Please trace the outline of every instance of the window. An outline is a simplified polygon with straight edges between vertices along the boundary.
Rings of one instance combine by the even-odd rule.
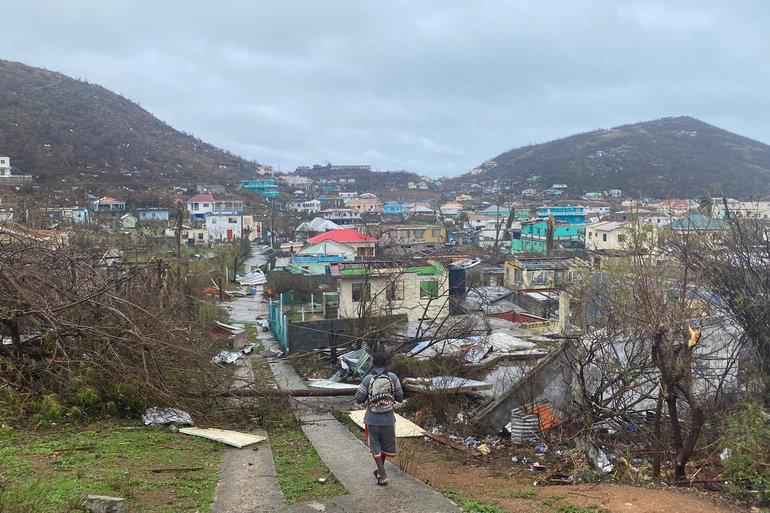
[[[588,238],[591,239],[593,235],[593,232],[589,231],[588,234]]]
[[[441,233],[440,229],[431,229],[431,234],[433,238],[439,237]]]
[[[622,234],[619,234],[617,237],[619,243],[624,243],[626,239],[626,236]]]
[[[429,281],[424,281],[420,282],[420,299],[434,298],[438,297],[438,282],[431,280]]]
[[[521,269],[516,269],[515,272],[515,283],[523,283],[523,270]]]
[[[353,283],[352,286],[351,298],[353,302],[359,302],[362,300],[366,301],[370,299],[370,285],[367,283]]]
[[[404,284],[403,280],[397,280],[389,282],[386,291],[386,298],[388,301],[399,300],[404,300]]]
[[[231,224],[237,224],[237,218],[234,218],[230,217],[232,218],[228,218],[228,223]]]
[[[550,279],[550,271],[538,271],[533,274],[532,281],[533,284],[547,284]]]
[[[217,219],[215,218],[210,218],[211,224],[217,224]]]
[[[606,242],[607,240],[607,235],[605,232],[603,235],[602,233],[602,238],[603,242]]]

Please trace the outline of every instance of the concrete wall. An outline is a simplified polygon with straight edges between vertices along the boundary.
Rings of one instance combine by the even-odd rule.
[[[287,327],[289,352],[307,351],[319,348],[326,348],[330,346],[347,342],[358,336],[357,327],[358,319],[329,319],[323,320],[289,323]],[[371,326],[383,325],[397,323],[392,327],[396,327],[401,323],[407,323],[407,315],[399,315],[371,318]]]
[[[542,360],[522,378],[494,401],[477,412],[471,420],[474,425],[483,432],[494,434],[499,432],[511,419],[511,409],[516,408],[530,408],[534,405],[547,402],[554,411],[568,412],[572,405],[572,372],[569,364],[570,356],[575,350],[568,341],[561,348]]]

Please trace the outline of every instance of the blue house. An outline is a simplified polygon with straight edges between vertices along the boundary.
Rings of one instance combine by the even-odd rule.
[[[383,214],[388,215],[404,215],[404,205],[400,203],[396,202],[388,202],[383,205]]]
[[[536,216],[541,219],[545,219],[552,215],[556,221],[569,224],[585,224],[586,212],[585,207],[567,206],[545,206],[537,209]]]
[[[139,221],[145,221],[143,222],[152,221],[165,222],[169,220],[171,216],[171,210],[166,208],[151,207],[149,208],[137,208],[137,216]]]

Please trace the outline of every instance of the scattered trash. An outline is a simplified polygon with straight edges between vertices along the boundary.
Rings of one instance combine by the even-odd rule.
[[[505,427],[511,433],[511,442],[518,445],[527,443],[538,438],[540,430],[540,420],[538,415],[534,414],[523,414],[521,409],[517,408],[512,410],[511,415],[511,422]]]
[[[326,478],[322,477],[317,479],[319,483],[324,483],[326,482]]]
[[[486,444],[482,444],[476,447],[476,449],[483,455],[487,455],[491,453],[491,448]]]
[[[534,406],[532,413],[538,415],[539,419],[539,426],[541,431],[546,431],[552,427],[558,425],[560,421],[556,414],[552,411],[546,403]]]
[[[267,283],[266,277],[262,271],[258,269],[256,269],[242,276],[240,275],[236,275],[236,280],[239,284],[243,286],[247,286],[262,285]]]
[[[451,376],[437,376],[430,378],[405,378],[402,382],[405,388],[412,391],[423,392],[448,393],[462,393],[473,392],[492,389],[492,384],[486,382]]]
[[[283,356],[284,352],[272,347],[271,347],[259,353],[260,356],[270,358]]]
[[[534,462],[531,468],[531,470],[536,471],[545,471],[546,469],[546,465],[542,463],[538,462]]]
[[[172,408],[150,407],[146,411],[142,418],[145,425],[164,425],[187,426],[193,426],[193,421],[189,413],[178,409]]]
[[[350,390],[356,390],[359,385],[353,384],[335,382],[330,380],[322,379],[311,379],[308,383],[308,387],[319,388],[331,389]]]
[[[215,364],[225,363],[226,364],[233,364],[239,359],[246,355],[250,354],[253,351],[254,345],[250,344],[245,346],[241,349],[237,351],[223,351],[214,356],[211,361]]]
[[[95,495],[88,495],[81,507],[85,510],[94,513],[122,513],[126,511],[126,498]]]
[[[227,324],[217,321],[215,321],[211,329],[212,334],[213,334],[219,338],[233,342],[237,340],[245,340],[245,329],[241,327]]]
[[[343,371],[349,375],[355,375],[361,377],[365,376],[372,366],[372,359],[367,350],[366,345],[360,349],[349,352],[339,356],[338,360]]]
[[[586,454],[591,462],[598,471],[604,474],[610,473],[614,468],[604,451],[594,444],[589,442],[586,446]]]
[[[732,455],[732,452],[730,448],[725,448],[719,455],[720,459],[723,463],[730,459]]]
[[[535,445],[534,449],[536,453],[540,454],[544,454],[548,452],[548,448],[546,445],[541,443],[542,444],[539,444]]]
[[[179,429],[179,432],[187,435],[196,436],[211,440],[217,441],[234,447],[241,448],[266,440],[266,437],[252,434],[234,431],[211,428],[191,428],[188,427]]]

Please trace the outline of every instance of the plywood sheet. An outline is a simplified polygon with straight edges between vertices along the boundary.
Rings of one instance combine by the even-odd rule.
[[[396,438],[420,437],[424,436],[424,430],[414,423],[407,419],[395,413],[396,421]],[[350,419],[360,427],[364,429],[364,416],[367,410],[357,410],[350,413]]]
[[[180,428],[179,432],[187,435],[196,436],[220,442],[234,447],[241,448],[266,440],[266,437],[253,434],[234,431],[211,428],[203,428],[188,427],[184,428]]]

